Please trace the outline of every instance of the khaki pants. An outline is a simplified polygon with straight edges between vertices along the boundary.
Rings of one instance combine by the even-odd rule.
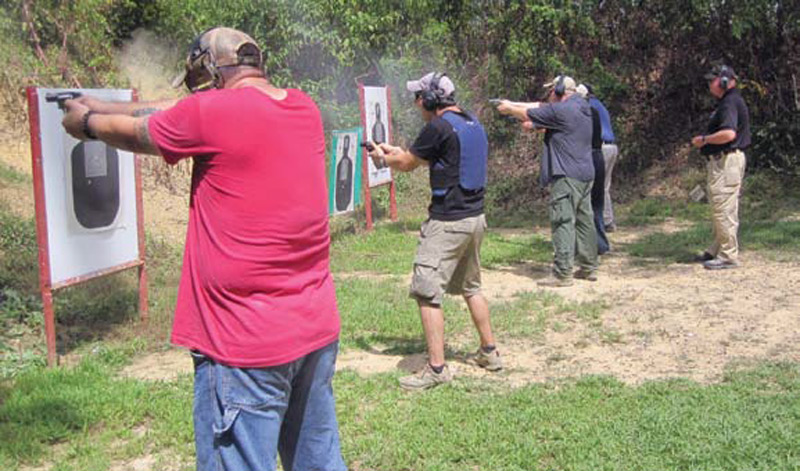
[[[428,219],[422,225],[414,264],[412,280],[409,294],[413,298],[435,306],[441,306],[444,293],[470,296],[480,293],[481,287],[480,260],[480,249],[487,226],[484,214],[455,221],[443,221]]]
[[[746,164],[745,154],[741,150],[737,150],[711,157],[707,164],[708,176],[707,184],[710,201],[712,207],[713,241],[707,252],[711,255],[725,261],[735,262],[738,258],[739,197]]]
[[[602,149],[605,165],[604,198],[603,221],[604,225],[607,226],[615,224],[613,205],[610,192],[611,188],[613,170],[618,157],[618,148],[616,144],[603,144]]]

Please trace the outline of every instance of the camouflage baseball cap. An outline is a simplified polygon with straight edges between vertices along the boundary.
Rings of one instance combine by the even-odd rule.
[[[560,75],[555,77],[552,81],[547,83],[542,86],[547,90],[554,89],[558,85],[559,81],[562,81],[564,86],[564,90],[570,92],[575,92],[577,88],[576,81],[572,77],[568,76],[562,76]]]
[[[218,87],[218,69],[223,67],[250,66],[260,68],[264,65],[261,50],[253,38],[241,31],[225,27],[216,27],[205,31],[196,37],[189,49],[189,53],[186,59],[184,71],[175,78],[172,86],[177,87],[183,84],[192,92]]]

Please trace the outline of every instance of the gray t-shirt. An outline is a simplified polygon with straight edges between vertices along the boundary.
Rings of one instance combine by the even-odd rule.
[[[594,177],[594,169],[591,152],[592,130],[591,105],[577,93],[563,102],[547,104],[526,110],[528,117],[536,127],[546,129],[544,144],[544,150],[541,160],[541,171],[540,182],[542,186],[548,185],[554,177],[561,176],[571,177],[580,181],[592,181]]]

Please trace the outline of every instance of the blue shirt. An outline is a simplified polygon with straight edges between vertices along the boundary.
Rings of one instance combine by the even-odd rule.
[[[601,101],[595,97],[589,97],[589,102],[592,108],[596,109],[599,115],[601,124],[601,134],[603,143],[615,143],[615,136],[612,128],[610,115],[608,111]]]

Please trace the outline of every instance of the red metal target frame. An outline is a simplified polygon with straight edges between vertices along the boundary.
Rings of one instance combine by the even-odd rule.
[[[138,268],[139,313],[141,320],[145,322],[148,316],[148,305],[146,247],[145,240],[140,155],[134,155],[136,206],[138,249],[138,259],[52,284],[51,277],[44,178],[38,93],[37,87],[28,87],[26,91],[28,103],[31,145],[33,183],[34,189],[39,268],[39,285],[42,298],[47,350],[47,364],[51,367],[57,365],[55,315],[53,301],[54,291],[132,268]],[[132,91],[132,101],[138,101],[137,91]]]

